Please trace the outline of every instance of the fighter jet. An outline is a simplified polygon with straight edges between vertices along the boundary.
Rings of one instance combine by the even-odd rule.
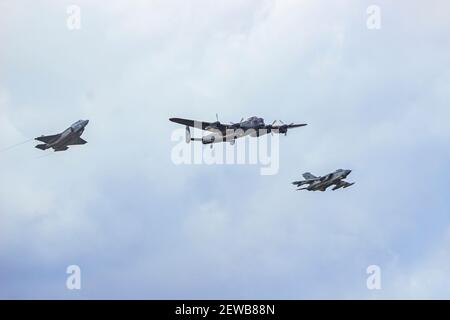
[[[301,181],[295,181],[291,183],[299,187],[303,185],[309,185],[306,187],[297,189],[297,190],[320,191],[326,191],[327,188],[334,185],[333,191],[342,188],[347,188],[355,183],[349,183],[343,180],[352,172],[349,170],[339,169],[334,172],[321,177],[317,177],[308,172],[303,174],[305,180]]]
[[[277,133],[287,135],[288,129],[305,126],[308,124],[286,124],[281,121],[279,125],[275,125],[276,120],[270,124],[265,124],[264,120],[265,119],[253,116],[244,121],[243,117],[239,123],[222,124],[218,119],[217,113],[216,116],[216,121],[212,122],[196,121],[187,119],[175,118],[169,118],[170,121],[186,126],[186,143],[190,143],[192,141],[200,141],[204,144],[210,144],[217,143],[229,141],[231,145],[234,145],[236,139],[249,135],[249,136],[256,137],[269,133]],[[200,138],[191,138],[190,127],[192,127],[207,131],[214,132]]]
[[[89,122],[89,120],[79,120],[73,124],[66,130],[59,134],[46,136],[41,136],[34,139],[38,141],[45,143],[34,146],[37,148],[42,150],[46,150],[50,148],[53,148],[55,152],[58,151],[64,151],[68,149],[68,146],[75,145],[82,145],[87,143],[87,141],[83,140],[81,136],[85,128]]]

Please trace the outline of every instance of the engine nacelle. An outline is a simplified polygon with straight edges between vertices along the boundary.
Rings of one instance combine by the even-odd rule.
[[[191,129],[189,129],[189,126],[186,126],[186,143],[190,143],[191,141]]]
[[[185,139],[186,143],[188,143],[189,144],[191,140],[191,135],[189,126],[186,126]]]
[[[202,137],[202,143],[205,144],[209,144],[214,143],[215,139],[216,139],[214,135],[210,135]]]
[[[284,134],[286,135],[288,130],[288,126],[286,125],[284,125],[279,128],[279,132],[280,134]]]
[[[210,125],[205,128],[205,130],[210,130],[214,129],[219,130],[219,129],[221,125],[222,124],[218,121],[211,123]]]

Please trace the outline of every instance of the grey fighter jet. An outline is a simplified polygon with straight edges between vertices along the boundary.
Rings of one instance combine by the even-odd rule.
[[[352,172],[349,170],[339,169],[334,172],[321,177],[317,177],[308,172],[303,174],[305,180],[301,181],[295,181],[291,183],[299,187],[303,185],[309,185],[306,187],[297,189],[297,190],[320,191],[326,191],[327,188],[334,185],[333,191],[342,188],[347,188],[355,183],[349,183],[343,180]]]
[[[34,146],[37,148],[42,150],[46,150],[50,148],[53,148],[55,152],[58,151],[64,151],[68,149],[68,146],[75,145],[82,145],[87,143],[87,141],[83,140],[81,136],[85,128],[89,122],[89,120],[79,120],[73,124],[67,129],[59,134],[47,136],[41,136],[34,139],[38,141],[45,143]]]
[[[186,143],[193,141],[200,141],[204,144],[211,144],[223,142],[228,142],[232,145],[234,144],[236,139],[246,136],[257,137],[270,133],[275,133],[287,135],[288,129],[305,126],[308,124],[286,124],[279,120],[280,124],[274,124],[278,121],[275,121],[270,124],[265,124],[264,119],[257,117],[251,117],[244,121],[243,117],[239,123],[224,124],[219,121],[216,113],[216,122],[207,122],[178,118],[169,118],[170,121],[186,126]],[[190,127],[197,128],[201,130],[213,132],[200,138],[191,138]]]

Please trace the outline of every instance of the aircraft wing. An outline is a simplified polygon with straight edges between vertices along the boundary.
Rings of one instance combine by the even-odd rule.
[[[87,141],[83,140],[80,136],[78,139],[73,142],[72,142],[66,145],[82,145],[87,143]]]
[[[292,184],[297,186],[298,187],[299,187],[306,184],[311,183],[309,182],[304,180],[302,181],[296,181],[292,182]]]
[[[337,185],[332,189],[333,191],[341,188],[346,188],[351,186],[355,183],[349,183],[345,181],[340,181],[340,183],[339,184],[335,184]]]
[[[55,141],[61,137],[61,134],[56,134],[58,135],[41,136],[34,139],[48,144],[49,143],[51,143]]]
[[[212,129],[206,129],[210,126],[215,124],[212,122],[206,122],[195,120],[186,119],[178,118],[170,118],[169,120],[175,123],[176,123],[190,127],[193,127],[201,129],[210,131],[219,130],[222,132],[226,131],[230,126],[225,124],[220,124],[216,127]]]
[[[355,182],[351,183],[344,181],[342,181],[343,187],[344,188],[346,188],[352,186],[354,183]]]
[[[331,180],[333,177],[333,175],[331,174],[327,174],[327,175],[320,177],[319,180],[323,182]]]
[[[282,127],[287,127],[288,129],[292,128],[296,128],[300,127],[307,126],[307,124],[290,124],[288,125],[270,125],[270,128],[273,130],[278,130]]]

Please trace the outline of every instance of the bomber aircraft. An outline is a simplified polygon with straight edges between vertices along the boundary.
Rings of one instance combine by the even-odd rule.
[[[87,143],[87,141],[83,140],[81,136],[85,128],[89,122],[89,120],[79,120],[73,124],[67,129],[61,133],[55,135],[41,136],[34,139],[38,141],[43,142],[43,144],[36,145],[35,147],[42,150],[46,150],[50,148],[53,148],[55,152],[58,151],[64,151],[68,149],[70,145],[82,145]]]
[[[232,145],[234,145],[236,139],[246,136],[257,137],[269,133],[277,133],[287,135],[288,129],[305,126],[308,124],[286,124],[280,121],[280,124],[276,125],[276,120],[270,124],[265,124],[264,119],[262,118],[253,116],[244,121],[243,117],[239,123],[224,124],[220,122],[216,113],[216,122],[210,122],[198,121],[179,118],[169,118],[170,121],[186,126],[186,143],[190,143],[192,141],[200,141],[204,144],[211,144],[211,148],[213,143],[228,142]],[[211,132],[213,132],[200,138],[191,138],[190,127],[192,127]]]

